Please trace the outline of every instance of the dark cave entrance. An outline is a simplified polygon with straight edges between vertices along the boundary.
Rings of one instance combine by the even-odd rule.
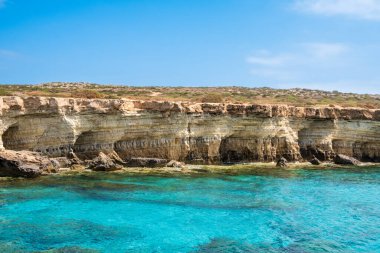
[[[101,131],[87,131],[80,134],[77,138],[74,144],[73,149],[74,153],[81,159],[92,159],[96,157],[101,151],[106,153],[114,151],[114,143],[109,141],[109,133]]]
[[[14,150],[22,150],[23,148],[20,142],[19,135],[19,127],[17,124],[13,124],[15,125],[12,125],[4,132],[2,136],[3,146],[5,149]]]

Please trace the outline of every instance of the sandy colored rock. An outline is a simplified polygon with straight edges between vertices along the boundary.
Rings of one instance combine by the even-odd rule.
[[[298,107],[285,105],[202,103],[155,101],[137,101],[122,99],[86,99],[39,97],[0,97],[0,132],[1,136],[0,147],[10,150],[20,150],[37,151],[49,157],[68,157],[72,151],[81,161],[95,159],[101,151],[114,160],[126,161],[134,157],[148,157],[190,163],[212,164],[246,162],[270,162],[282,157],[289,161],[309,161],[314,154],[320,161],[330,160],[337,154],[347,155],[362,161],[380,162],[380,110],[372,109],[329,107]]]
[[[172,160],[166,164],[166,167],[181,168],[185,167],[185,163],[173,160]]]
[[[0,176],[15,177],[22,177],[31,178],[36,177],[40,175],[44,172],[53,172],[58,171],[59,164],[53,162],[47,157],[40,155],[39,153],[27,151],[18,151],[4,150],[0,152]]]
[[[115,162],[115,161],[108,156],[102,152],[100,152],[98,156],[90,162],[88,168],[95,171],[113,171],[122,169],[123,167]]]

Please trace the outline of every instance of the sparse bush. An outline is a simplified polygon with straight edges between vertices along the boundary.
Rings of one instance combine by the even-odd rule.
[[[98,98],[104,98],[104,95],[97,91],[93,90],[79,90],[72,93],[73,98],[74,97],[81,98],[93,99]]]
[[[211,93],[209,94],[207,94],[201,98],[201,102],[206,103],[220,103],[224,102],[224,98],[219,94]]]
[[[4,90],[4,88],[0,88],[0,96],[8,96],[12,94],[5,88]]]
[[[108,95],[104,98],[111,99],[117,99],[121,98],[117,95],[113,94],[109,95]]]

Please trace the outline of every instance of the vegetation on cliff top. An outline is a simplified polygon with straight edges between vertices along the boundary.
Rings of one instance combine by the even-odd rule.
[[[113,99],[124,98],[138,100],[152,100],[206,102],[247,103],[288,104],[298,106],[307,106],[322,105],[350,107],[359,107],[371,109],[376,109],[380,108],[380,94],[365,94],[343,93],[336,91],[329,92],[327,91],[303,89],[274,89],[265,87],[259,88],[252,88],[232,86],[230,87],[162,87],[158,86],[144,87],[105,85],[86,83],[65,83],[57,82],[37,85],[0,85],[0,96],[45,96],[64,97],[87,98],[102,98]]]

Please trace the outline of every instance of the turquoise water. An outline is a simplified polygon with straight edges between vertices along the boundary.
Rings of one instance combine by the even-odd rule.
[[[182,176],[176,177],[134,176],[100,173],[72,176],[52,176],[29,180],[0,181],[0,252],[41,252],[51,249],[61,249],[53,252],[380,252],[380,168],[321,170],[285,170],[255,171],[251,175],[229,176]]]

